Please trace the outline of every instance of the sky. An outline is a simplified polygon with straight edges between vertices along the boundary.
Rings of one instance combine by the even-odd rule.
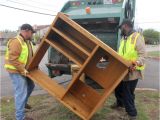
[[[54,19],[54,16],[44,15],[17,10],[9,8],[2,6],[0,6],[0,16],[1,14],[0,21],[0,30],[7,30],[5,29],[12,30],[17,30],[19,26],[20,26],[25,23],[28,23],[32,25],[46,25],[51,24]],[[150,28],[160,31],[160,13],[159,15],[160,9],[160,0],[136,0],[136,7],[135,24],[137,28],[147,29]],[[43,13],[51,14],[52,15],[56,15],[58,11],[60,11],[63,6],[68,0],[0,0],[0,4],[19,8],[28,10],[35,11]]]

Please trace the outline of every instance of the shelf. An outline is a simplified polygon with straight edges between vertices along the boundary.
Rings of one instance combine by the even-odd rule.
[[[79,32],[71,26],[65,22],[61,19],[58,19],[58,20],[53,27],[64,33],[76,43],[82,47],[84,48],[82,49],[84,49],[90,53],[91,53],[96,46],[96,44],[90,40],[85,36]]]
[[[126,68],[125,66],[112,56],[108,53],[103,50],[105,49],[99,48],[95,54],[94,56],[89,63],[85,68],[84,73],[95,81],[102,87],[105,89],[109,89],[114,83],[114,82],[118,80],[118,79],[124,71]],[[103,56],[107,56],[108,60],[108,61],[107,65],[103,68],[99,68],[98,69],[97,64],[102,57],[105,57]],[[120,69],[117,69],[118,68]]]
[[[101,95],[94,89],[83,82],[79,80],[77,81],[76,81],[74,85],[70,88],[69,93],[70,93],[76,97],[87,106],[92,109],[95,107],[100,100],[101,99]],[[97,99],[92,99],[95,98]]]
[[[65,93],[65,89],[60,85],[57,84],[59,83],[56,83],[53,79],[49,78],[46,74],[41,71],[37,69],[32,71],[27,75],[30,79],[31,79],[37,83],[43,88],[51,94],[56,97],[58,98],[56,99],[61,99]]]
[[[72,111],[78,115],[83,119],[86,120],[86,119],[91,112],[91,109],[78,99],[74,96],[72,94],[68,93],[69,94],[66,94],[64,98],[62,100],[64,105],[66,106]]]
[[[85,60],[83,59],[73,52],[68,48],[64,46],[64,45],[57,42],[53,40],[51,40],[45,39],[45,41],[60,52],[74,62],[79,66],[81,67],[83,64]]]
[[[88,65],[86,64],[89,64],[95,54],[99,48],[98,44],[94,49],[91,54],[84,63],[82,67],[80,69],[77,74],[72,80],[70,84],[69,84],[67,89],[66,90],[66,94],[70,89],[77,81],[77,79],[78,81],[80,77],[84,72],[82,71],[84,71],[86,66]]]
[[[32,59],[32,62],[29,63],[27,67],[26,65],[26,69],[29,71],[30,71],[34,69],[39,67],[38,66],[40,62],[45,54],[50,45],[43,40],[39,46],[39,48],[37,49],[35,54]]]
[[[79,43],[77,43],[79,42],[75,40],[69,36],[65,35],[65,33],[61,31],[56,28],[52,27],[53,32],[54,31],[61,36],[66,40],[76,47],[88,56],[90,55],[90,51],[89,51],[83,46]]]
[[[90,87],[81,81],[79,79],[66,94],[65,92],[65,96],[63,97],[61,101],[62,101],[65,106],[66,106],[72,111],[81,117],[82,119],[87,120],[90,115],[101,99],[102,97],[98,92]]]

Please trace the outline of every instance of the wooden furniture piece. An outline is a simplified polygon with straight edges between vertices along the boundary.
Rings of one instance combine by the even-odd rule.
[[[74,64],[72,64],[71,67],[71,74],[73,77],[77,75],[79,70],[80,70],[80,67],[78,65]],[[82,74],[79,79],[80,80],[83,82],[85,82],[85,74]]]
[[[62,13],[58,13],[58,14],[49,29],[47,33],[44,37],[37,51],[27,69],[29,72],[28,77],[39,84],[42,88],[46,90],[68,108],[80,117],[85,120],[89,120],[98,109],[102,106],[104,102],[115,88],[125,76],[128,72],[128,68],[130,64],[122,58],[113,50],[109,47],[103,43],[97,38],[90,33],[79,25],[73,21],[67,16]],[[71,83],[65,88],[54,81],[55,80],[50,78],[44,73],[37,68],[42,58],[49,47],[52,46],[71,60],[80,67],[79,72],[72,79]],[[93,79],[97,83],[104,88],[103,93],[100,93],[95,89],[87,85],[79,79],[83,73]],[[101,68],[97,67],[97,64],[102,57],[108,57],[108,63],[105,67]]]

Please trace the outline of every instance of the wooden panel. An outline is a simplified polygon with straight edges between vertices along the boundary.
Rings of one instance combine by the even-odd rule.
[[[88,56],[82,51],[72,44],[65,39],[63,38],[59,35],[56,37],[58,37],[57,40],[53,40],[57,42],[68,49],[70,50],[68,51],[70,51],[77,55],[78,57],[79,55],[79,58],[83,59],[84,62],[86,60]]]
[[[126,68],[123,64],[118,64],[117,60],[113,65],[114,66],[112,66],[109,68],[108,69],[106,77],[106,81],[104,82],[105,86],[105,91],[109,91],[112,87],[115,83],[116,85],[116,81],[118,83],[121,81],[117,80],[127,71],[129,70],[127,69]]]
[[[91,60],[92,58],[95,54],[99,47],[100,46],[96,46],[89,57],[88,58],[83,65],[77,74],[73,79],[72,77],[72,80],[67,89],[66,92],[67,93],[70,89],[76,82],[78,79],[79,81],[79,79],[83,73],[84,70],[86,66]]]
[[[113,61],[114,59],[112,61],[112,57],[107,53],[105,53],[101,48],[99,49],[98,49],[94,56],[87,66],[86,65],[84,72],[85,70],[86,75],[93,79],[94,80],[101,86],[104,88],[105,88],[105,84],[103,83],[107,80],[103,77],[106,77],[106,75],[108,71],[107,72],[108,68],[109,67],[113,65],[111,64],[115,62]],[[102,68],[102,69],[97,67],[97,65],[102,57],[103,57],[106,56],[109,58],[109,64],[105,67],[107,68]]]
[[[72,86],[72,87],[69,92],[74,96],[85,104],[92,109],[96,106],[99,101],[100,101],[101,97],[99,93],[87,85],[83,82],[79,80]],[[92,99],[95,98],[97,99]]]
[[[50,45],[45,43],[45,39],[48,35],[50,32],[52,28],[52,27],[55,23],[59,17],[58,15],[57,15],[54,20],[52,24],[51,24],[49,29],[43,38],[41,43],[35,53],[35,54],[30,62],[26,67],[27,70],[30,71],[34,69],[38,68],[38,66],[44,55],[49,47],[49,46]]]
[[[65,33],[60,31],[57,29],[53,27],[52,30],[56,32],[56,33],[60,35],[66,40],[76,47],[77,48],[79,49],[87,55],[89,56],[90,54],[88,50],[85,49],[87,48],[85,48],[77,43],[78,42],[74,42],[76,41],[74,40],[70,37],[66,35],[65,34]]]
[[[78,115],[83,119],[85,120],[90,113],[91,113],[91,109],[78,99],[74,96],[72,94],[68,93],[69,94],[66,94],[62,101],[63,101],[64,105],[68,106],[68,108]]]
[[[85,69],[85,73],[94,80],[100,85],[104,88],[106,88],[111,84],[109,83],[114,81],[120,76],[116,76],[118,75],[122,72],[124,72],[123,69],[123,68],[127,68],[124,65],[119,62],[114,58],[108,54],[103,52],[105,51],[101,49],[99,49],[88,65],[87,65]],[[108,65],[104,68],[101,69],[97,67],[97,64],[102,56],[103,58],[104,56],[108,56],[109,57],[109,61]]]
[[[43,39],[43,43],[42,41],[39,47],[32,59],[28,66],[26,67],[28,71],[30,71],[34,69],[38,68],[38,66],[39,64],[46,52],[49,47],[49,43],[48,45]]]
[[[106,89],[105,90],[103,96],[99,102],[94,109],[93,108],[91,113],[90,111],[90,115],[88,115],[86,119],[89,120],[98,109],[102,106],[104,102],[114,90],[119,84],[124,77],[125,77],[128,72],[128,69],[124,69],[126,70],[122,72],[123,73],[119,75],[119,78],[115,81],[114,82],[111,87],[110,85],[110,88]]]
[[[61,13],[59,13],[59,18],[60,18],[73,28],[83,35],[84,36],[86,37],[91,41],[98,45],[102,48],[106,50],[104,51],[109,51],[109,53],[117,59],[123,64],[127,66],[126,67],[130,66],[131,63],[127,61],[121,57],[119,57],[118,53],[104,43],[99,39],[97,38],[86,30],[79,25],[77,23],[70,19],[67,19],[69,18]]]
[[[46,90],[52,95],[58,98],[59,99],[61,99],[65,92],[65,89],[61,86],[57,84],[59,83],[57,83],[52,79],[50,78],[45,74],[41,71],[37,69],[35,70],[30,72],[27,76],[35,82],[39,84],[42,88]]]
[[[71,74],[73,79],[77,74],[80,69],[81,68],[77,65],[73,64],[71,64]],[[85,82],[85,74],[83,73],[79,79],[80,80],[83,82]]]
[[[59,19],[55,24],[54,27],[66,34],[67,34],[68,37],[72,38],[72,40],[80,46],[84,48],[86,51],[90,52],[95,48],[96,44],[90,40],[85,36],[79,32],[75,29],[73,28],[65,22],[63,20]]]
[[[82,59],[74,53],[67,48],[56,42],[46,39],[46,42],[56,49],[64,55],[74,62],[79,66],[81,67],[84,61],[83,59]]]

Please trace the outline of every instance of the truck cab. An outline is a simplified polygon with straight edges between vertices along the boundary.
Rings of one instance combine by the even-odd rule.
[[[131,19],[134,24],[135,6],[135,0],[69,0],[63,7],[60,11],[66,14],[73,20],[94,35],[104,42],[106,44],[116,51],[118,50],[119,45],[121,37],[119,28],[118,27],[125,17],[126,18]],[[65,73],[70,74],[70,64],[71,62],[60,53],[53,48],[50,48],[48,54],[48,60],[49,64],[47,64],[48,69],[49,71],[49,75],[52,77],[56,76],[56,73],[61,74]]]

